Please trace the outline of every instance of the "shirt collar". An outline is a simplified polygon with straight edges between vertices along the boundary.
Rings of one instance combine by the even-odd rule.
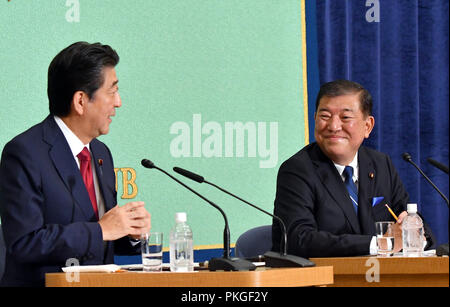
[[[354,171],[353,174],[353,180],[356,181],[358,180],[358,153],[357,151],[353,159],[353,160],[347,165],[352,167]],[[344,168],[345,170],[346,165],[340,165],[336,163],[333,162],[341,177],[343,176]]]
[[[90,152],[90,148],[89,144],[83,144],[83,143],[64,122],[60,117],[56,116],[54,116],[54,118],[57,124],[61,130],[67,142],[68,143],[74,157],[76,158],[78,154],[82,151],[84,147],[87,147]]]

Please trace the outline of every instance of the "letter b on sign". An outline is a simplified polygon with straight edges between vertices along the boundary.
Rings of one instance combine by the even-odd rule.
[[[119,171],[121,172],[122,176],[122,184],[123,192],[121,196],[122,199],[131,199],[136,197],[138,192],[138,188],[135,182],[136,178],[136,171],[132,168],[115,168],[114,171],[115,171],[116,181],[116,191],[118,191],[118,175]]]

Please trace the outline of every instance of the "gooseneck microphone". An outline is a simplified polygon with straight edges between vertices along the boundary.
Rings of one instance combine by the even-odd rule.
[[[448,199],[436,186],[424,173],[412,160],[412,158],[410,154],[406,152],[402,154],[402,158],[407,162],[408,162],[414,166],[421,174],[432,186],[440,195],[446,202],[448,207],[449,205],[449,201]]]
[[[254,264],[246,260],[237,258],[230,258],[230,234],[228,222],[225,212],[217,205],[200,194],[162,169],[156,166],[154,163],[147,159],[143,159],[141,162],[141,165],[147,168],[152,169],[156,169],[165,174],[178,183],[199,197],[218,210],[222,215],[224,219],[225,223],[223,238],[223,243],[224,249],[223,258],[212,258],[209,262],[208,267],[210,271],[222,270],[227,271],[240,271],[255,270],[256,268]]]
[[[430,164],[444,172],[448,174],[449,174],[449,167],[431,158],[427,158],[427,160]]]
[[[186,177],[199,183],[203,183],[204,182],[235,198],[260,211],[268,215],[277,220],[280,224],[282,228],[282,237],[280,243],[280,251],[283,255],[287,255],[287,241],[286,228],[284,223],[280,218],[253,204],[218,186],[206,180],[201,176],[184,169],[178,167],[174,167],[173,170],[178,173]]]
[[[275,219],[280,223],[282,231],[282,236],[280,246],[280,253],[269,251],[264,254],[265,261],[267,266],[272,267],[306,267],[315,266],[314,262],[300,257],[287,254],[287,233],[285,225],[282,219],[251,203],[220,187],[204,179],[204,177],[184,169],[178,167],[174,167],[173,170],[181,175],[186,177],[199,183],[206,183],[233,197],[258,210],[270,216]]]
[[[424,173],[412,160],[411,155],[406,152],[402,154],[402,158],[406,161],[412,164],[422,175],[433,187],[441,196],[446,202],[448,207],[449,205],[449,201],[445,196],[434,184]],[[436,255],[441,256],[445,255],[449,255],[449,245],[450,244],[446,243],[441,245],[436,248]]]

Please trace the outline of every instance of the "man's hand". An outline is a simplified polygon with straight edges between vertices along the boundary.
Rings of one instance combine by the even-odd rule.
[[[408,212],[404,211],[398,216],[398,220],[397,221],[394,225],[394,253],[396,253],[402,250],[403,246],[402,233],[402,223],[404,219],[407,215],[407,213]]]
[[[99,221],[102,231],[104,241],[110,241],[118,239],[128,235],[134,238],[139,238],[141,234],[149,231],[151,227],[151,217],[149,212],[144,208],[144,202],[139,201],[137,202],[131,202],[121,207],[117,205],[103,215],[103,216]]]

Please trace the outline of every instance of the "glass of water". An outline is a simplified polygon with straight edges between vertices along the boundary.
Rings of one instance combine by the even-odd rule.
[[[142,257],[143,271],[150,272],[162,272],[163,240],[163,232],[150,232],[141,235],[141,251]]]
[[[378,256],[384,257],[388,257],[392,255],[394,250],[394,222],[388,221],[381,221],[375,223],[376,231],[377,242]]]

